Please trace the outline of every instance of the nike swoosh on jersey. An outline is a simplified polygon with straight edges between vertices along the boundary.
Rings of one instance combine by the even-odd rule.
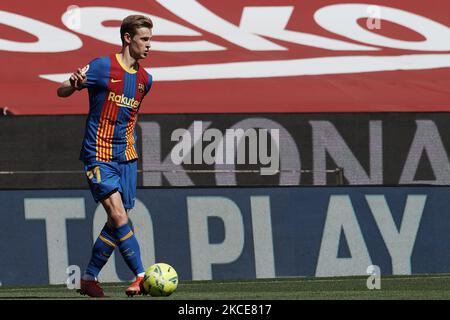
[[[111,79],[111,82],[114,83],[120,82],[123,81],[119,79],[115,80],[117,79]]]

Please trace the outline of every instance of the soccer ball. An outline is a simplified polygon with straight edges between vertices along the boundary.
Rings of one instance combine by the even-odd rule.
[[[145,273],[143,285],[145,292],[149,294],[154,297],[164,296],[168,296],[172,294],[176,289],[178,284],[178,276],[176,270],[171,266],[165,263],[156,263],[148,268]]]

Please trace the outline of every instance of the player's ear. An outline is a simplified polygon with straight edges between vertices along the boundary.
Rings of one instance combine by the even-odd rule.
[[[131,42],[132,37],[131,36],[127,31],[125,34],[124,32],[124,37],[125,43],[123,44],[130,44]]]

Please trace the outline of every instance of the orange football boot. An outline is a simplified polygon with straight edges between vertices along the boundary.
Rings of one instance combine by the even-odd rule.
[[[138,276],[131,285],[127,288],[125,292],[127,296],[131,296],[137,295],[144,294],[143,286],[144,278],[143,276],[141,277]]]
[[[103,290],[99,285],[99,282],[95,280],[85,280],[81,279],[80,282],[80,289],[77,291],[82,295],[87,295],[90,297],[96,297],[101,298],[105,297]]]

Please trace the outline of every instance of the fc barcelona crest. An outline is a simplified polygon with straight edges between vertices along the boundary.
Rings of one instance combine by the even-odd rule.
[[[139,83],[138,86],[138,90],[140,93],[144,93],[145,88],[143,84]]]

